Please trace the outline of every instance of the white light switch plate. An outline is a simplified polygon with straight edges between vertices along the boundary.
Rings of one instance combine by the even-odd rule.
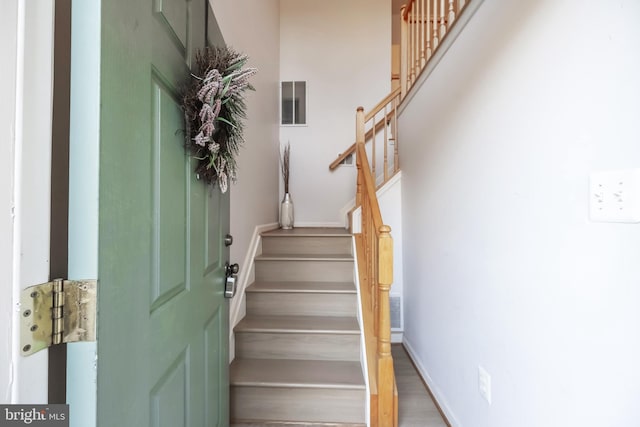
[[[595,222],[610,222],[633,223],[640,222],[640,169],[628,169],[624,170],[598,171],[590,174],[589,208],[591,220]]]

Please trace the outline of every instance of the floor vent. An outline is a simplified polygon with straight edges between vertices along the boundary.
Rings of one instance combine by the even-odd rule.
[[[390,296],[390,311],[391,329],[402,329],[402,317],[401,296]]]

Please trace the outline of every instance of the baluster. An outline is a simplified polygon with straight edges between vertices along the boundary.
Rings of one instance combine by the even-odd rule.
[[[418,17],[418,52],[418,56],[416,59],[416,67],[419,71],[415,74],[420,74],[420,70],[421,72],[424,58],[424,24],[422,21],[422,13],[423,15],[422,3],[425,0],[416,0],[416,14]]]
[[[363,179],[362,162],[363,160],[358,150],[356,148],[356,155],[357,177],[356,206],[362,206],[363,200]],[[364,144],[364,108],[360,106],[357,108],[356,119],[356,143],[359,144],[361,143]],[[364,213],[361,213],[362,220],[360,221],[364,222]],[[364,223],[362,229],[364,231]]]
[[[440,19],[440,40],[443,38],[446,33],[445,14],[445,0],[441,0],[440,9],[440,14],[441,12]]]
[[[370,304],[370,308],[372,312],[374,307],[375,301],[375,296],[372,292],[372,285],[374,278],[372,274],[371,267],[371,259],[372,253],[370,244],[371,228],[370,206],[368,196],[365,195],[366,203],[365,207],[366,211],[363,208],[363,212],[367,218],[367,227],[366,225],[367,232],[365,238],[365,244],[366,250],[365,250],[367,262],[366,263],[367,273],[368,280],[369,292],[371,296]]]
[[[357,171],[356,194],[356,206],[362,206],[362,188],[363,184],[362,171],[362,166],[360,157],[361,157],[359,153],[356,153],[356,165]],[[360,221],[363,222],[363,220]],[[361,231],[362,233],[362,228]]]
[[[449,2],[448,20],[447,24],[448,29],[450,29],[452,25],[456,18],[456,14],[454,8],[454,0],[448,0]]]
[[[393,128],[394,152],[394,175],[399,169],[399,153],[398,148],[399,140],[398,136],[397,113],[397,109],[399,101],[399,98],[395,98],[394,101],[393,124]]]
[[[376,156],[376,114],[374,114],[372,118],[372,127],[371,129],[372,133],[371,166],[371,171],[375,186],[376,174],[376,165],[377,161]]]
[[[387,127],[388,129],[387,116],[387,105],[385,105],[383,113],[384,113],[384,157],[383,161],[384,175],[383,174],[384,179],[383,183],[386,183],[388,179],[388,142],[389,144],[388,136],[388,132]]]
[[[460,12],[465,5],[465,0],[459,0],[458,5],[458,12],[459,10]]]
[[[437,48],[439,44],[438,27],[438,0],[433,0],[433,17],[432,24],[433,36],[432,34],[433,42],[433,52]]]
[[[415,34],[415,24],[413,21],[413,6],[410,6],[408,18],[409,20],[409,64],[410,68],[409,79],[409,88],[413,83],[413,77],[415,74],[415,60],[413,56],[413,46]],[[409,5],[413,5],[412,1]]]
[[[393,360],[391,354],[391,338],[389,292],[393,281],[393,241],[390,233],[391,227],[384,225],[379,228],[378,249],[378,309],[377,313],[378,323],[377,363],[378,393],[378,413],[379,425],[388,426],[393,425],[394,413],[394,377]]]
[[[401,68],[400,72],[401,80],[401,93],[403,98],[407,91],[407,83],[409,70],[408,69],[408,29],[409,31],[407,20],[405,19],[406,5],[403,5],[401,9]]]
[[[378,291],[379,287],[378,278],[378,244],[377,231],[375,228],[375,224],[372,217],[371,226],[371,233],[370,235],[371,239],[369,243],[372,250],[371,257],[372,279],[372,292],[374,296],[374,304],[373,308],[374,318],[374,326],[375,336],[379,337],[380,326],[378,313],[379,309],[379,295]]]
[[[408,17],[409,39],[408,47],[409,51],[408,53],[409,65],[408,88],[411,86],[413,70],[413,30],[412,15],[412,11],[413,10],[409,9]]]
[[[408,16],[409,34],[409,41],[408,45],[409,49],[409,69],[410,71],[408,81],[408,89],[412,84],[414,72],[414,59],[413,55],[414,31],[413,16],[413,12],[412,3],[410,3],[410,7]]]
[[[412,8],[411,13],[413,29],[412,34],[412,74],[411,81],[412,85],[415,81],[416,77],[418,71],[416,67],[417,49],[417,44],[418,40],[417,31],[418,29],[416,17],[417,18],[416,12],[415,1],[412,1]]]
[[[415,53],[416,51],[415,61],[416,65],[415,81],[421,70],[420,63],[420,59],[421,55],[420,50],[420,34],[421,28],[420,19],[419,2],[418,0],[414,0],[414,7],[416,11],[415,18],[416,26]]]
[[[430,5],[432,0],[427,0],[426,5],[426,60],[428,61],[432,54],[431,43],[431,24]]]

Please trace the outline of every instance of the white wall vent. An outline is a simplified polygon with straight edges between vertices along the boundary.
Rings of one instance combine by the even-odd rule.
[[[352,166],[354,165],[354,155],[355,154],[351,153],[342,160],[339,164],[339,165],[343,165]],[[339,152],[338,157],[340,154]]]

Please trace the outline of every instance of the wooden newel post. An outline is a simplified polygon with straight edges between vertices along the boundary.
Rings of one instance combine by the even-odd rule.
[[[365,115],[364,114],[364,109],[362,106],[358,106],[356,114],[356,143],[365,143],[364,119]]]
[[[393,426],[395,417],[394,410],[394,377],[393,360],[391,354],[391,339],[389,294],[391,285],[393,281],[393,240],[390,234],[391,227],[384,225],[379,228],[380,233],[378,239],[378,255],[379,259],[378,266],[378,307],[379,328],[377,348],[378,368],[378,417],[380,426]]]
[[[406,10],[408,5],[403,5],[401,8],[400,18],[401,20],[401,33],[400,56],[401,56],[400,73],[401,99],[405,97],[407,90],[408,62],[408,52],[409,48],[408,43],[408,37],[409,33],[408,26],[408,22],[405,18]]]

